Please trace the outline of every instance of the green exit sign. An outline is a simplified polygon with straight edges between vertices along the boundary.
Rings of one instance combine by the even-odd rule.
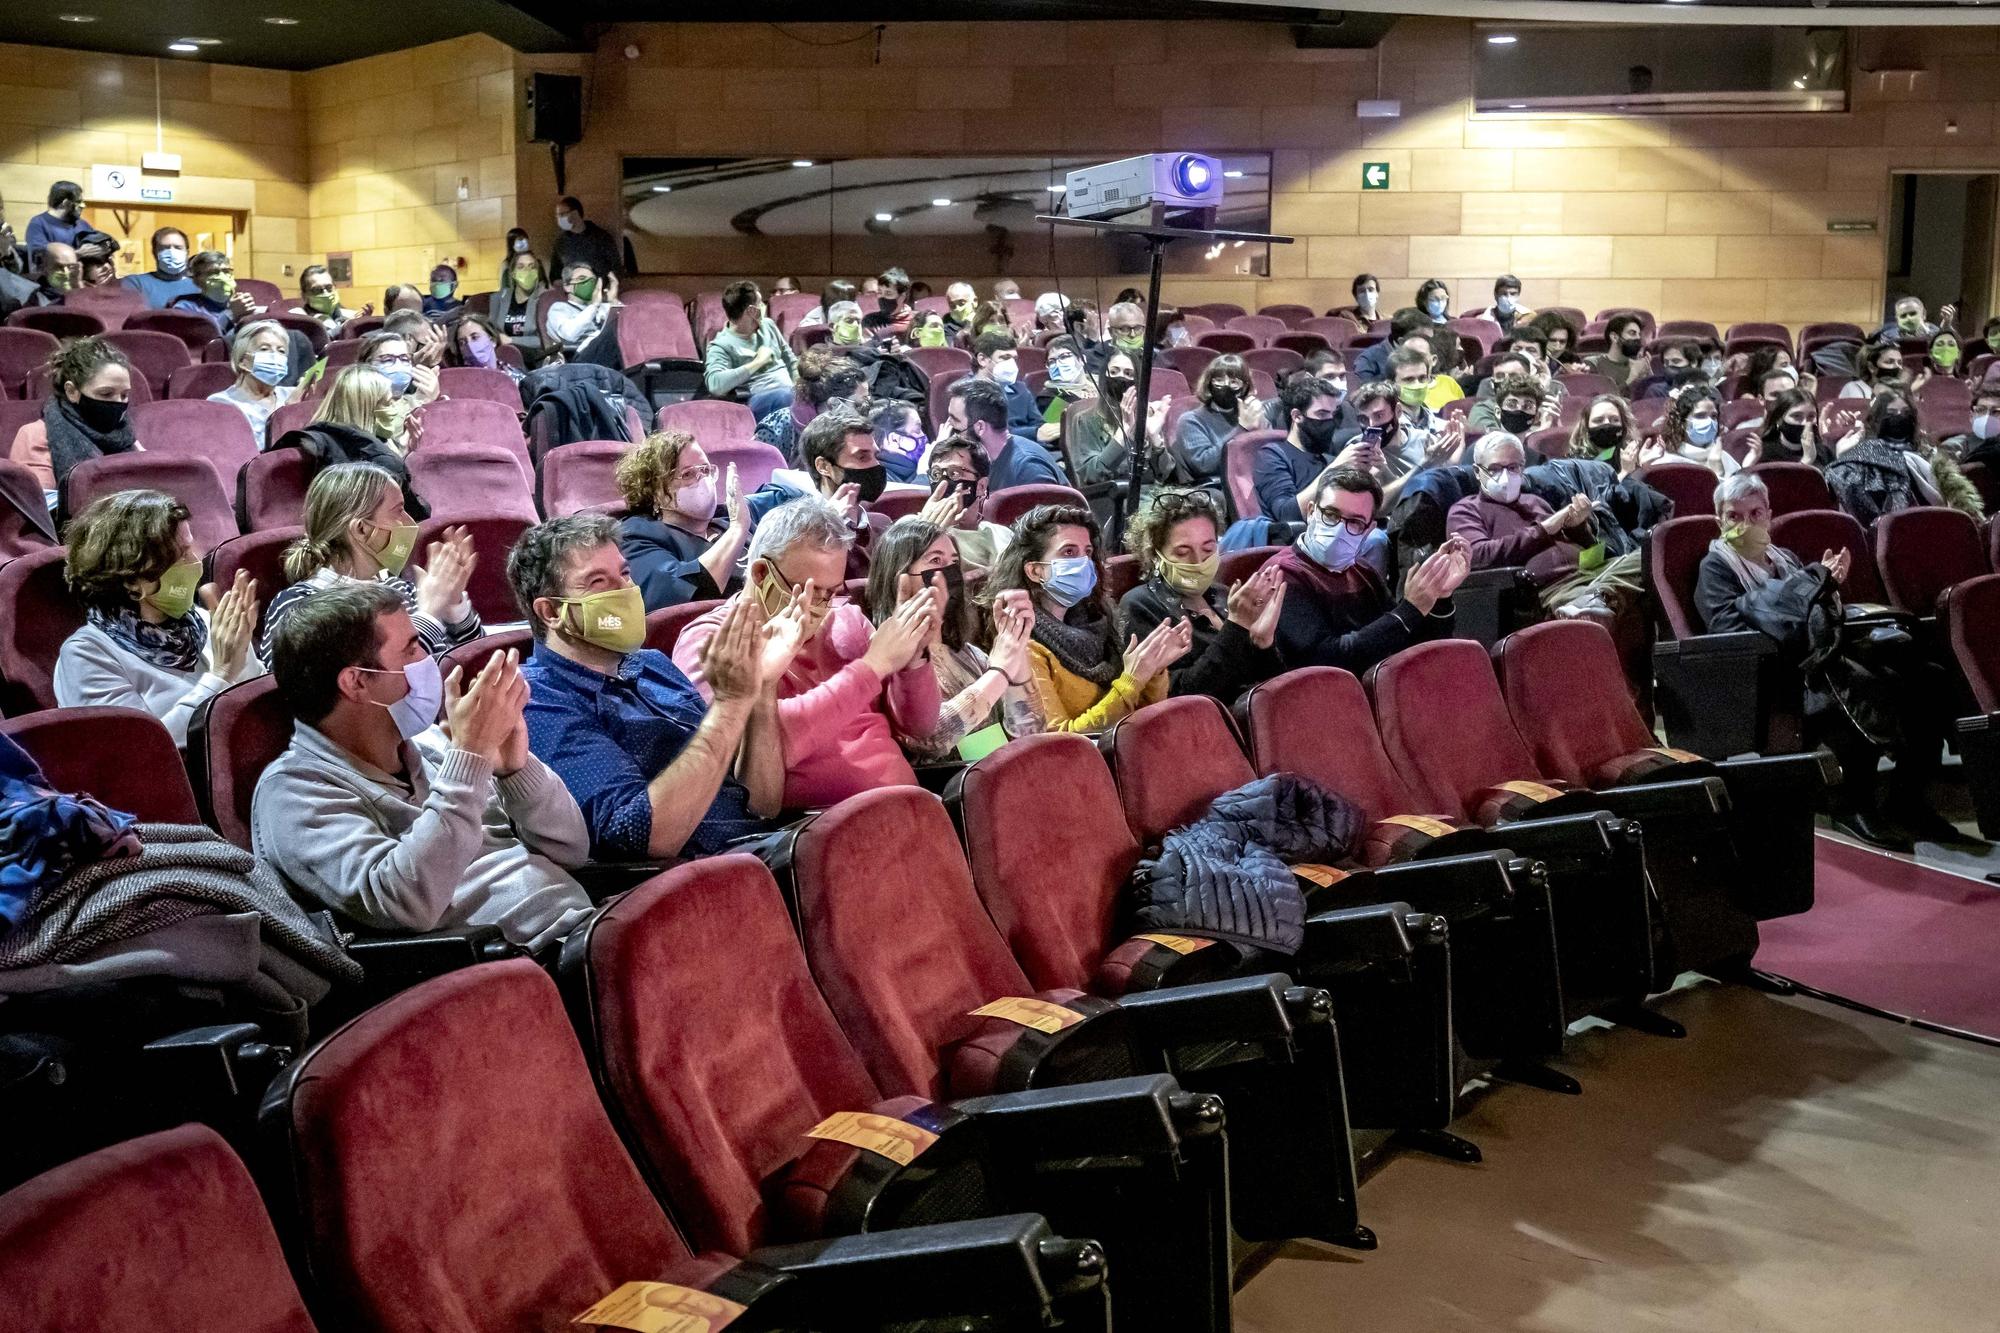
[[[1386,162],[1364,162],[1362,174],[1362,189],[1367,190],[1388,190],[1390,181],[1390,164]]]

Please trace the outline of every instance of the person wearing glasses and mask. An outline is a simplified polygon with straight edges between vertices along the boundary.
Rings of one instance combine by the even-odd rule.
[[[273,865],[299,897],[316,899],[373,930],[419,932],[472,925],[495,925],[506,941],[531,951],[550,949],[589,915],[593,904],[570,872],[588,859],[590,843],[576,800],[529,749],[523,710],[528,691],[514,652],[494,654],[476,676],[442,676],[393,588],[361,581],[329,590],[298,608],[277,635],[273,675],[294,721],[290,745],[258,778],[251,813],[254,851]]]
[[[1374,522],[1384,491],[1369,473],[1356,468],[1329,469],[1315,487],[1304,535],[1272,559],[1286,583],[1286,594],[1274,643],[1286,670],[1315,665],[1336,666],[1359,675],[1396,652],[1420,642],[1450,636],[1455,616],[1452,594],[1470,571],[1470,555],[1462,538],[1450,537],[1404,577],[1399,597],[1383,574],[1387,536]]]
[[[1127,542],[1148,577],[1124,595],[1118,609],[1127,634],[1144,638],[1166,623],[1185,622],[1191,630],[1190,651],[1167,668],[1171,695],[1204,694],[1232,706],[1246,689],[1279,673],[1282,669],[1273,646],[1287,588],[1276,562],[1266,562],[1256,573],[1225,588],[1216,583],[1220,563],[1219,538],[1224,526],[1221,508],[1206,490],[1161,490],[1148,499],[1127,534]]]
[[[154,490],[120,490],[91,502],[65,529],[67,586],[83,608],[86,622],[62,643],[54,669],[53,690],[60,707],[117,706],[137,708],[160,720],[177,745],[185,745],[189,723],[200,704],[229,686],[262,673],[264,667],[250,646],[257,610],[255,582],[240,569],[231,587],[207,609],[197,600],[203,564],[192,534],[189,510],[180,501]]]
[[[663,429],[620,457],[615,478],[630,514],[619,523],[619,545],[649,612],[693,601],[719,599],[741,585],[737,565],[752,524],[733,462],[722,477],[693,436],[681,431]]]
[[[751,539],[745,590],[689,624],[675,643],[674,660],[706,696],[712,689],[700,664],[711,643],[725,636],[740,607],[768,618],[794,617],[802,642],[775,684],[775,709],[784,767],[782,807],[789,809],[823,807],[879,786],[916,785],[916,777],[897,738],[928,736],[938,727],[941,698],[929,654],[945,591],[928,583],[903,600],[878,625],[842,594],[852,534],[844,512],[823,498],[805,497],[779,507],[761,521]]]
[[[293,307],[291,313],[303,314],[317,321],[325,331],[329,339],[340,337],[345,326],[351,319],[372,315],[375,308],[372,303],[366,304],[358,311],[345,307],[341,302],[338,290],[326,265],[315,264],[306,267],[301,274],[301,306]]]
[[[524,533],[510,553],[507,574],[516,602],[528,616],[536,647],[520,676],[531,691],[524,717],[527,747],[555,772],[581,809],[593,859],[613,862],[713,855],[737,839],[762,833],[780,808],[784,761],[777,730],[775,691],[800,648],[803,620],[789,597],[769,616],[756,603],[734,598],[680,665],[645,645],[644,600],[619,549],[617,523],[603,515],[578,514],[547,520]]]

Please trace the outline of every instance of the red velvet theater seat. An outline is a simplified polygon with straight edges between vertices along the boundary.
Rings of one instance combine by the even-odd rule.
[[[64,572],[65,548],[48,547],[0,564],[0,714],[14,716],[57,707],[53,686],[53,671],[63,641],[84,624],[84,610],[68,593]]]
[[[1654,647],[1655,702],[1671,745],[1704,754],[1721,755],[1798,749],[1802,728],[1802,702],[1797,674],[1777,663],[1775,643],[1757,631],[1709,633],[1693,596],[1702,560],[1720,532],[1720,522],[1708,512],[1669,519],[1655,527],[1642,554],[1643,579],[1659,617],[1660,636]]]
[[[0,733],[14,740],[36,760],[55,791],[90,795],[110,808],[135,815],[143,822],[191,824],[200,822],[195,797],[173,739],[156,717],[139,709],[103,706],[47,710],[0,723]]]
[[[1917,507],[1883,515],[1874,527],[1877,562],[1890,605],[1913,616],[1937,615],[1940,595],[1956,584],[1989,572],[1977,522],[1963,511],[1939,507]]]
[[[257,1190],[244,1166],[218,1134],[204,1126],[187,1125],[92,1152],[0,1195],[0,1290],[7,1328],[47,1333],[100,1333],[108,1329],[202,1330],[206,1333],[311,1333],[315,1326],[302,1303]]]
[[[1771,526],[1772,541],[1808,563],[1819,561],[1828,550],[1846,550],[1850,557],[1850,573],[1840,589],[1845,603],[1885,605],[1888,599],[1876,566],[1874,548],[1856,518],[1842,510],[1828,507],[1793,511],[1774,517]]]
[[[1986,713],[2000,712],[2000,573],[1966,580],[1950,590],[1944,602],[1948,636],[1955,656],[1980,709]]]
[[[252,801],[258,776],[289,747],[294,721],[276,686],[275,678],[268,673],[228,688],[202,703],[190,725],[186,759],[204,822],[239,847],[250,850]]]

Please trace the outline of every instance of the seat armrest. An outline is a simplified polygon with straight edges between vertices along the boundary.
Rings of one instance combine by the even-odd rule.
[[[842,1312],[867,1316],[863,1323],[1013,1313],[1021,1326],[1038,1326],[1053,1304],[1101,1288],[1106,1275],[1106,1257],[1095,1241],[1066,1239],[1053,1234],[1044,1218],[1033,1214],[1017,1214],[976,1220],[905,1228],[758,1249],[749,1262],[784,1274],[789,1280],[779,1291],[781,1302],[819,1321]]]
[[[1524,863],[1508,848],[1457,854],[1380,866],[1367,873],[1370,879],[1355,889],[1406,904],[1419,911],[1449,916],[1468,909],[1506,908],[1516,897],[1513,873],[1533,873],[1532,863]]]
[[[572,868],[568,872],[579,884],[593,903],[601,903],[611,897],[629,890],[678,864],[674,859],[658,861],[630,862],[588,862]]]
[[[1752,796],[1771,791],[1797,791],[1803,788],[1813,793],[1823,792],[1840,782],[1842,775],[1837,759],[1830,751],[1822,748],[1802,753],[1745,756],[1720,762],[1714,767],[1735,800],[1738,795]]]
[[[1719,775],[1568,793],[1550,805],[1571,804],[1599,809],[1626,819],[1707,814],[1721,817],[1727,815],[1731,808],[1726,784]],[[1497,830],[1503,834],[1514,826],[1502,823]]]
[[[483,962],[525,956],[526,950],[505,940],[497,926],[481,925],[396,935],[355,934],[346,944],[348,953],[362,964],[367,974],[366,984],[413,982]]]
[[[1305,951],[1335,970],[1353,971],[1382,966],[1405,967],[1427,938],[1443,939],[1448,929],[1443,918],[1416,911],[1406,902],[1398,901],[1335,909],[1307,917]]]
[[[268,1042],[260,1026],[248,1022],[199,1027],[172,1033],[148,1042],[141,1049],[142,1083],[149,1082],[156,1073],[174,1086],[212,1088],[232,1098],[248,1093],[256,1097],[294,1053],[290,1048]]]
[[[1166,1048],[1200,1042],[1290,1040],[1296,1028],[1332,1021],[1332,1000],[1316,988],[1296,986],[1288,975],[1268,973],[1131,994],[1119,1001],[1131,1021],[1134,1038],[1149,1047]]]
[[[1003,1158],[1017,1162],[1096,1155],[1168,1154],[1177,1152],[1185,1139],[1215,1135],[1224,1129],[1224,1112],[1220,1098],[1184,1091],[1173,1077],[1153,1074],[965,1098],[952,1103],[952,1109],[974,1117],[986,1139]]]

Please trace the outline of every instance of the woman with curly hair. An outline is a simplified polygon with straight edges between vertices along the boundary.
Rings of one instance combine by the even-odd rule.
[[[1216,585],[1223,518],[1219,506],[1207,491],[1162,490],[1149,499],[1128,531],[1127,542],[1146,574],[1145,581],[1125,594],[1119,608],[1127,634],[1148,637],[1164,624],[1183,623],[1190,627],[1191,650],[1168,669],[1170,695],[1206,694],[1230,706],[1247,689],[1283,670],[1273,646],[1286,588],[1277,564],[1268,561],[1257,573],[1225,590]]]
[[[1836,459],[1826,467],[1826,479],[1840,507],[1852,514],[1866,529],[1883,515],[1916,506],[1945,506],[1959,509],[1980,520],[1985,510],[1977,491],[1949,456],[1935,447],[1921,429],[1916,400],[1912,391],[1895,384],[1876,393],[1862,422],[1838,446]]]
[[[942,597],[942,612],[935,620],[927,655],[942,698],[937,725],[926,735],[897,734],[906,752],[917,762],[938,762],[954,757],[977,758],[970,750],[993,748],[972,738],[987,731],[995,742],[1044,730],[1043,720],[1032,690],[1027,656],[1034,616],[1025,592],[1013,591],[998,596],[992,608],[993,631],[988,648],[978,643],[980,610],[966,595],[962,560],[949,530],[917,515],[894,522],[882,536],[873,555],[866,590],[867,608],[873,623],[880,626],[905,602],[926,586]]]
[[[730,595],[742,582],[737,566],[752,526],[734,462],[722,478],[692,435],[673,429],[654,433],[620,457],[614,475],[629,512],[620,524],[619,545],[648,611]]]
[[[1641,449],[1640,466],[1647,466],[1657,462],[1682,461],[1702,464],[1722,478],[1741,470],[1741,463],[1721,446],[1721,402],[1717,389],[1704,384],[1690,383],[1681,390],[1664,416],[1659,437],[1646,443]]]
[[[1114,612],[1104,587],[1099,526],[1088,509],[1043,504],[1015,521],[1012,540],[988,576],[984,603],[997,608],[1009,591],[1026,593],[1034,619],[1029,655],[1033,697],[1050,731],[1099,732],[1142,705],[1167,697],[1169,667],[1187,653],[1192,634],[1187,622],[1161,624],[1143,640],[1127,635],[1122,650]]]
[[[1569,436],[1567,457],[1571,459],[1592,459],[1610,464],[1622,476],[1636,468],[1640,441],[1636,421],[1626,400],[1619,394],[1607,393],[1594,396],[1578,418]]]
[[[1577,326],[1567,315],[1552,309],[1546,309],[1533,314],[1522,326],[1540,332],[1545,339],[1545,360],[1552,374],[1585,369],[1585,364],[1576,351],[1581,334]]]

